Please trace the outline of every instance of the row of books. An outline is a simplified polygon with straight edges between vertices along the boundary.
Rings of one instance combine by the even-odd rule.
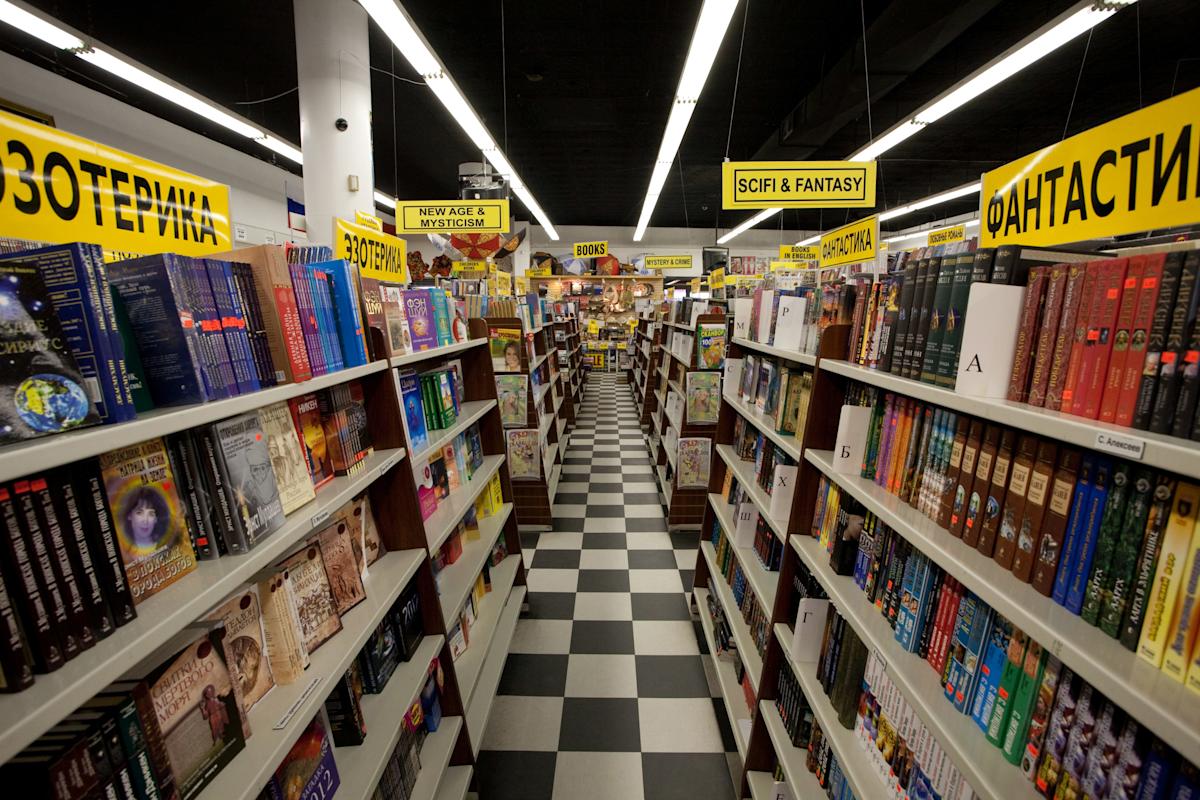
[[[743,622],[749,629],[751,638],[760,657],[765,656],[765,651],[771,635],[770,614],[772,609],[764,609],[761,601],[755,593],[748,579],[743,566],[735,554],[732,542],[719,524],[714,524],[710,538],[714,551],[715,565],[718,571],[717,575],[712,576],[713,580],[723,579],[730,588]]]
[[[1196,324],[1200,287],[1200,249],[1186,252],[1156,253],[1078,263],[1036,267],[1029,274],[1007,399],[1074,415],[1184,438],[1200,439],[1200,419],[1195,415],[1200,394],[1200,325]]]
[[[447,636],[452,656],[455,661],[470,647],[471,632],[474,627],[479,614],[480,603],[493,590],[491,570],[499,565],[508,555],[507,542],[501,535],[493,545],[490,553],[475,581],[469,594],[458,614],[458,618]]]
[[[466,542],[479,540],[481,534],[479,526],[480,521],[499,512],[503,504],[502,489],[498,472],[489,480],[487,485],[461,519],[457,521],[455,528],[434,554],[432,563],[435,579],[439,576],[444,568],[457,562],[463,551]]]
[[[1129,770],[1140,766],[1152,738],[1107,701],[1107,717],[1118,726],[1111,730],[1113,745],[1096,750],[1097,738],[1071,738],[1067,729],[1047,739],[1046,728],[1053,688],[1046,689],[1044,681],[1071,673],[1039,645],[989,606],[834,486],[823,480],[818,492],[818,517],[814,517],[814,532],[830,553],[831,567],[850,575],[895,631],[898,646],[923,658],[939,674],[947,701],[959,711],[970,716],[990,743],[1003,751],[1005,759],[1021,768],[1047,797],[1082,796],[1124,798],[1161,795],[1135,794],[1137,775],[1129,782]],[[1117,752],[1133,749],[1136,740],[1141,744],[1127,755],[1134,760],[1126,770],[1110,770]],[[1122,727],[1128,730],[1129,741],[1119,749]],[[1112,773],[1126,781],[1120,786],[1112,784]],[[854,550],[850,557],[838,550]],[[867,683],[872,685],[869,664]]]
[[[775,705],[793,746],[806,751],[805,768],[812,774],[831,800],[854,800],[855,796],[847,778],[844,769],[819,723],[814,717],[809,703],[788,664],[782,663],[777,677]]]
[[[757,712],[757,703],[751,679],[736,643],[731,625],[714,593],[709,592],[706,602],[706,609],[713,626],[715,651],[713,655],[715,660],[729,664],[733,669],[735,677],[743,693],[743,699],[749,716],[752,720]],[[730,724],[737,724],[732,719]],[[731,706],[733,701],[729,698]]]
[[[727,359],[725,373],[726,386],[738,386],[738,399],[752,407],[771,424],[776,432],[786,436],[803,437],[813,385],[813,370],[789,364],[772,358],[748,355],[741,359]]]
[[[755,427],[740,416],[734,426],[734,439],[733,446],[735,453],[741,460],[753,463],[753,472],[757,486],[771,498],[771,508],[765,510],[770,516],[786,520],[790,510],[792,494],[790,490],[794,490],[795,475],[798,470],[797,462],[777,444],[769,439]],[[785,489],[777,504],[775,496],[777,487],[781,486]],[[731,475],[731,471],[727,471],[727,476]]]
[[[815,354],[821,327],[821,295],[814,287],[794,285],[784,288],[791,282],[780,276],[771,288],[758,286],[750,297],[738,297],[729,302],[734,321],[733,336],[797,353]]]
[[[412,287],[360,278],[366,300],[364,305],[368,327],[380,330],[378,357],[398,357],[467,341],[469,337],[467,322],[469,311],[465,300],[455,298],[440,288],[426,287]]]
[[[723,531],[723,535],[732,536],[736,547],[751,547],[756,553],[763,568],[771,572],[778,571],[781,565],[784,547],[783,543],[773,531],[748,494],[743,486],[739,485],[736,478],[731,478],[728,484],[728,491],[721,496],[731,508],[734,520],[734,531]],[[716,543],[717,530],[721,527],[719,520],[714,520],[714,547]]]
[[[413,370],[397,370],[393,373],[403,409],[403,419],[408,442],[413,452],[418,454],[427,449],[431,431],[442,430],[452,427],[457,421],[464,399],[463,373],[461,361],[452,360],[443,367],[421,372]]]
[[[1200,555],[1200,530],[1197,521],[1200,487],[1176,479],[1173,475],[1067,447],[1035,436],[864,387],[852,388],[852,395],[875,407],[862,474],[915,507],[969,547],[975,547],[1022,580],[1113,637],[1174,678],[1200,692],[1200,655],[1197,651],[1197,587],[1186,579]]]

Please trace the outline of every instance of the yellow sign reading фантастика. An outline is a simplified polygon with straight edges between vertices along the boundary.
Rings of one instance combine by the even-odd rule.
[[[878,223],[878,215],[873,215],[822,234],[820,242],[820,267],[828,267],[865,262],[876,258],[879,228]]]
[[[722,167],[722,209],[803,208],[831,208],[874,207],[876,188],[876,162],[812,161],[782,161],[778,162],[723,162]]]

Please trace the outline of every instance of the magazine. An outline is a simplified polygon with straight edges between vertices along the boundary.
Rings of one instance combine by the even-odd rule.
[[[523,374],[506,374],[495,376],[497,396],[503,427],[519,427],[527,424],[528,412],[528,397],[529,391],[528,376]]]
[[[507,456],[511,479],[539,479],[541,475],[541,457],[538,438],[539,434],[537,429],[506,430],[507,442]]]
[[[682,438],[678,440],[678,457],[677,488],[707,488],[709,481],[710,458],[711,452],[711,439],[703,437],[695,438]]]
[[[718,421],[721,393],[720,389],[721,379],[720,373],[713,371],[695,371],[687,373],[686,384],[686,422],[690,424],[714,424]]]
[[[719,369],[722,365],[725,351],[726,325],[722,323],[706,323],[698,326],[697,337],[699,343],[698,364],[699,369]]]
[[[494,372],[522,372],[521,356],[522,342],[522,334],[520,329],[506,328],[489,328],[489,349],[491,354]]]

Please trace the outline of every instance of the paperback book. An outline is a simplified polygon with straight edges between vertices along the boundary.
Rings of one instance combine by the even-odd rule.
[[[214,424],[213,432],[220,449],[220,466],[230,504],[236,511],[241,533],[248,549],[253,549],[264,539],[284,524],[284,512],[267,442],[256,411]]]
[[[711,439],[702,436],[694,438],[681,438],[678,442],[678,454],[677,484],[678,488],[708,487],[711,451]]]
[[[718,420],[721,398],[721,373],[716,371],[693,371],[687,373],[686,380],[687,401],[686,406],[687,414],[686,421],[690,424],[715,424]]]
[[[314,543],[294,553],[280,564],[285,576],[299,622],[299,627],[306,650],[310,655],[331,637],[341,630],[341,621],[333,600],[320,548]]]
[[[527,424],[528,412],[529,379],[527,375],[520,374],[495,375],[498,402],[502,424],[506,427],[519,427]]]
[[[227,664],[234,677],[239,683],[245,710],[249,710],[275,686],[267,651],[261,610],[256,586],[252,586],[233,596],[208,616],[210,620],[223,622],[225,631],[223,643]]]
[[[537,429],[506,430],[507,444],[507,456],[510,475],[513,480],[526,479],[538,479],[541,475],[541,452],[539,446],[539,433]]]
[[[283,513],[288,514],[315,498],[313,483],[287,402],[280,401],[263,407],[258,412],[259,421],[266,439],[270,461],[275,477]]]

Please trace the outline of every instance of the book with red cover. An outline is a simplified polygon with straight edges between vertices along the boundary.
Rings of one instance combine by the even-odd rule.
[[[1069,264],[1058,328],[1058,333],[1054,340],[1054,347],[1051,359],[1045,397],[1043,405],[1047,409],[1056,411],[1060,408],[1070,360],[1071,350],[1080,316],[1080,310],[1087,270],[1084,263]]]
[[[1027,402],[1029,394],[1029,381],[1033,351],[1042,302],[1044,297],[1048,267],[1035,267],[1030,270],[1017,335],[1017,341],[1008,390],[1007,399],[1016,402]]]
[[[1154,321],[1167,253],[1155,253],[1143,256],[1143,269],[1127,353],[1121,379],[1121,384],[1113,421],[1119,425],[1128,426],[1132,424],[1149,336]]]
[[[1112,337],[1112,345],[1099,408],[1099,420],[1105,422],[1114,422],[1117,404],[1119,399],[1135,320],[1142,297],[1140,286],[1146,259],[1143,255],[1130,258],[1123,283],[1115,331]]]
[[[1168,253],[1164,263],[1154,313],[1147,338],[1145,355],[1138,380],[1137,398],[1134,404],[1131,426],[1138,429],[1147,430],[1150,424],[1154,406],[1158,376],[1180,284],[1185,254],[1181,252]]]
[[[1112,259],[1099,262],[1091,268],[1098,269],[1096,290],[1092,308],[1093,313],[1089,315],[1084,353],[1072,400],[1071,414],[1093,419],[1098,416],[1117,317],[1128,259]]]
[[[1036,346],[1027,402],[1032,405],[1043,406],[1045,401],[1053,355],[1056,346],[1068,274],[1068,264],[1056,264],[1048,269],[1042,311],[1037,331]]]
[[[1099,270],[1096,262],[1090,262],[1084,265],[1085,278],[1072,336],[1066,375],[1064,379],[1059,410],[1070,413],[1077,393],[1077,385],[1084,358],[1089,321],[1095,312],[1098,297],[1097,288],[1099,281]]]

